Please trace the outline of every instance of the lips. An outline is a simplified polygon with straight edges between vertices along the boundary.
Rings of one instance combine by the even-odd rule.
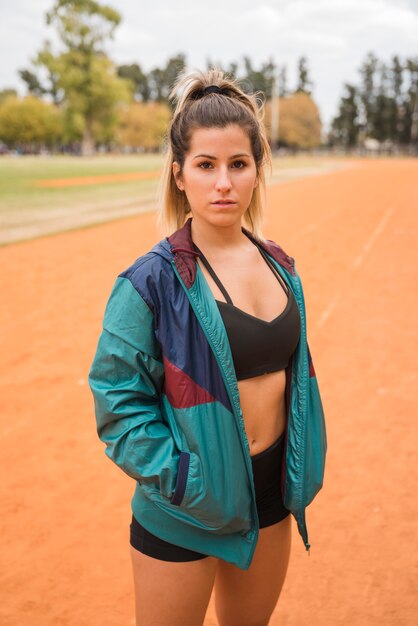
[[[236,204],[236,202],[230,199],[221,199],[211,203],[217,205],[221,205]]]

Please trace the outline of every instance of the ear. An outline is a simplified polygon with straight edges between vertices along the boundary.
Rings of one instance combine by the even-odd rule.
[[[258,186],[259,180],[258,174],[257,174],[254,184],[254,189]]]
[[[180,191],[184,191],[184,186],[181,177],[181,169],[179,163],[175,160],[172,165],[172,171],[175,182]]]

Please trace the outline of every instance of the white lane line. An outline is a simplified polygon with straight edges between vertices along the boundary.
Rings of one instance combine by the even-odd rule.
[[[309,224],[304,228],[298,231],[297,235],[293,236],[292,241],[293,242],[299,239],[305,235],[310,233],[314,231],[318,228],[318,223],[313,222]]]
[[[361,265],[367,253],[368,253],[379,236],[383,231],[388,221],[394,212],[394,208],[389,208],[385,213],[379,222],[369,238],[365,244],[362,250],[355,260],[353,264],[354,269],[358,269]]]
[[[388,208],[364,245],[360,253],[355,260],[353,264],[353,269],[358,269],[361,265],[365,257],[379,236],[383,231],[388,221],[394,212],[394,208]],[[340,293],[337,293],[322,313],[313,332],[315,333],[325,324],[333,312],[340,297]]]
[[[337,302],[339,298],[339,294],[337,294],[330,302],[327,307],[323,312],[317,323],[316,327],[316,331],[318,329],[327,321],[335,307]]]

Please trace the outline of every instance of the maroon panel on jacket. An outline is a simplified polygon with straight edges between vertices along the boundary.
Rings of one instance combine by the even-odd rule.
[[[176,408],[186,408],[215,401],[215,398],[206,390],[199,385],[190,377],[184,372],[164,357],[165,380],[164,387],[164,391],[171,405]]]

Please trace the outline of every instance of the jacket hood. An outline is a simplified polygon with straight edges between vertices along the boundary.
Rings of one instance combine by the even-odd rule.
[[[175,264],[178,271],[187,288],[189,288],[193,285],[196,275],[196,257],[200,256],[198,252],[193,248],[193,242],[191,234],[191,228],[192,218],[190,217],[183,226],[168,237],[164,239],[153,248],[153,252],[157,253],[170,262],[174,259]],[[257,238],[246,228],[242,227],[242,231],[255,243],[261,247],[292,275],[296,275],[294,259],[286,253],[278,244],[271,240],[262,241]]]

